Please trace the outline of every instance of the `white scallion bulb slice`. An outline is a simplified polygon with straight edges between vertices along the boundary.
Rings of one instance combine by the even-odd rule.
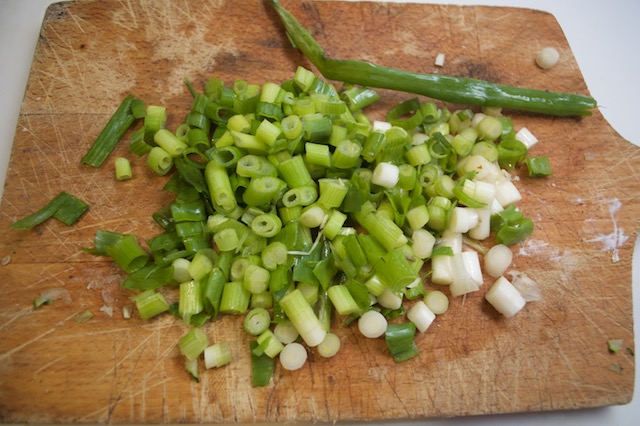
[[[494,278],[502,276],[511,263],[513,258],[513,253],[505,244],[498,244],[491,248],[484,257],[484,269],[487,274]]]
[[[516,203],[522,199],[520,192],[510,179],[504,178],[496,181],[496,198],[500,204],[504,207]]]
[[[424,301],[427,306],[434,314],[439,315],[443,314],[448,310],[449,304],[449,300],[447,296],[442,292],[438,290],[428,291],[424,298]]]
[[[425,332],[436,318],[436,316],[427,306],[423,301],[418,301],[411,307],[407,313],[407,317],[416,327],[420,332]]]
[[[302,344],[295,342],[283,346],[285,347],[282,350],[279,355],[279,359],[281,364],[284,369],[289,370],[297,370],[301,368],[306,362],[308,356],[307,352],[305,348]]]
[[[485,294],[485,299],[499,312],[508,318],[513,316],[525,306],[526,302],[518,290],[504,277],[499,277],[494,283],[490,289]]]
[[[299,336],[297,329],[288,321],[283,321],[276,324],[273,331],[274,336],[283,344],[288,344],[294,342]]]
[[[390,309],[399,309],[402,304],[402,298],[392,291],[387,287],[377,297],[378,304],[383,307]]]
[[[396,165],[389,163],[384,162],[380,162],[375,168],[372,175],[371,182],[375,184],[383,187],[389,189],[393,188],[397,183],[399,179],[399,169]]]
[[[460,207],[456,206],[458,207],[454,207],[449,220],[449,231],[460,233],[466,233],[477,225],[479,220],[478,214],[475,208]]]
[[[340,348],[340,340],[338,336],[333,333],[329,332],[325,337],[325,338],[317,347],[318,354],[323,357],[328,358],[332,357],[336,355]]]
[[[524,127],[517,132],[515,136],[516,140],[521,142],[529,149],[538,142],[538,139],[528,128]]]
[[[551,47],[544,47],[536,56],[535,61],[538,66],[543,69],[549,69],[556,65],[560,57],[559,52],[555,48]]]
[[[365,313],[359,318],[358,323],[358,328],[361,333],[366,337],[371,338],[377,338],[383,335],[386,331],[388,323],[385,317],[379,311],[370,310]]]
[[[189,270],[189,266],[191,262],[187,259],[183,258],[178,258],[173,261],[172,265],[174,269],[173,277],[176,282],[181,283],[189,281],[192,279],[190,274],[188,270]]]
[[[431,256],[436,239],[428,230],[424,229],[418,229],[413,232],[412,237],[412,250],[414,255],[420,259],[426,259]]]

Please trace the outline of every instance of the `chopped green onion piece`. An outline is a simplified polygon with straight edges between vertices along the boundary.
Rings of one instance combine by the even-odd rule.
[[[254,351],[258,354],[265,354],[271,358],[275,358],[283,349],[284,345],[276,338],[271,330],[267,329],[258,336],[257,339],[258,347]]]
[[[133,95],[127,95],[102,130],[87,153],[82,157],[81,162],[94,167],[100,167],[124,135],[134,122],[136,118],[131,111],[131,106],[134,100]]]
[[[144,137],[144,128],[140,128],[132,134],[130,138],[129,151],[136,155],[140,157],[147,154],[151,149],[152,147],[145,142]]]
[[[130,163],[128,159],[123,157],[118,157],[115,161],[115,174],[117,180],[127,180],[132,178],[132,171]]]
[[[318,183],[319,187],[319,194],[318,203],[326,209],[336,208],[340,207],[348,192],[348,181],[341,179],[331,179],[325,178],[323,179],[319,179]]]
[[[237,202],[231,186],[228,173],[226,169],[218,165],[216,161],[213,160],[208,162],[205,171],[205,178],[209,191],[209,195],[214,203],[214,207],[218,206],[223,212],[228,213],[232,212],[237,206]]]
[[[442,292],[438,290],[434,290],[432,291],[428,291],[424,297],[424,302],[427,306],[434,314],[439,315],[445,313],[448,309],[449,305],[449,301],[447,296]]]
[[[548,157],[544,156],[539,156],[537,157],[527,157],[526,162],[527,167],[528,171],[530,177],[542,177],[551,176],[552,172]]]
[[[473,146],[471,150],[470,155],[480,155],[486,159],[490,162],[494,162],[498,160],[499,156],[499,151],[498,147],[495,143],[487,141],[477,141]]]
[[[251,178],[266,176],[277,177],[277,172],[276,167],[264,157],[256,155],[246,155],[238,160],[236,167],[236,173],[240,176]]]
[[[169,305],[162,294],[151,290],[146,290],[138,295],[133,299],[136,305],[136,307],[142,319],[147,320],[169,310]]]
[[[253,387],[263,387],[268,385],[272,377],[275,363],[273,358],[270,357],[263,353],[259,354],[256,354],[256,348],[260,345],[255,341],[251,341],[249,347],[251,354],[252,378],[252,383]]]
[[[308,164],[312,164],[321,166],[326,167],[331,167],[331,155],[330,151],[329,146],[324,144],[310,143],[305,143],[305,151],[306,157],[305,159]]]
[[[144,140],[150,144],[154,142],[154,136],[156,132],[165,127],[167,119],[167,115],[166,108],[161,106],[149,105],[147,108],[146,115],[144,119]]]
[[[216,260],[218,255],[213,249],[203,249],[196,252],[188,266],[188,273],[194,280],[201,281],[206,278],[213,269]]]
[[[496,118],[488,115],[483,117],[476,127],[479,139],[493,142],[501,135],[502,131],[502,125],[500,121]]]
[[[212,368],[218,368],[228,364],[232,361],[233,358],[230,347],[228,343],[223,341],[209,346],[204,349],[204,354],[205,368],[209,369]]]
[[[271,320],[269,312],[263,308],[254,308],[247,313],[243,322],[244,329],[248,334],[253,336],[257,336],[261,334],[266,331],[269,327]]]
[[[327,292],[330,299],[338,314],[343,315],[350,315],[359,312],[360,308],[345,285],[334,285],[329,287]]]
[[[209,342],[206,334],[200,327],[194,327],[185,335],[179,339],[178,346],[181,354],[185,356],[189,360],[197,359],[204,351],[207,347]]]
[[[263,265],[267,270],[272,271],[278,267],[287,263],[288,255],[287,250],[287,246],[283,243],[279,241],[275,241],[266,246],[265,248],[261,253],[261,260]]]
[[[276,214],[266,213],[256,216],[251,223],[251,229],[258,235],[262,237],[269,238],[274,236],[279,233],[282,227],[282,221]]]
[[[181,318],[188,324],[191,322],[191,317],[203,311],[204,307],[203,302],[201,285],[199,281],[192,280],[190,281],[181,283],[179,287],[179,304],[178,311]]]
[[[358,328],[362,335],[368,338],[377,338],[385,334],[388,327],[388,322],[382,313],[375,310],[369,310],[362,315],[358,320]]]
[[[157,174],[161,176],[165,175],[170,171],[173,165],[173,158],[165,150],[158,146],[154,146],[149,152],[147,158],[147,163],[150,168]]]
[[[278,170],[282,178],[290,188],[294,188],[311,185],[313,184],[313,180],[305,164],[302,156],[296,155],[282,162],[277,165]]]
[[[415,332],[416,328],[414,324],[409,322],[410,323],[388,324],[385,334],[385,340],[389,350],[395,362],[402,362],[412,358],[419,353],[419,351],[414,340]]]
[[[496,242],[509,246],[523,241],[533,233],[534,225],[533,221],[528,218],[522,218],[520,220],[506,224],[497,231],[496,238]]]
[[[121,287],[134,290],[151,290],[159,288],[171,282],[173,277],[173,269],[171,266],[165,267],[151,263],[139,269],[135,272],[128,275],[126,279],[122,282]]]
[[[326,335],[326,332],[312,308],[306,300],[300,290],[296,289],[286,294],[280,301],[280,304],[288,318],[299,333],[307,345],[314,347],[320,344]]]
[[[422,123],[423,117],[420,108],[420,102],[416,97],[402,102],[391,108],[387,114],[387,121],[394,126],[402,127],[407,130],[410,130],[415,128]],[[412,113],[414,114],[408,118],[402,118]]]
[[[289,140],[293,140],[299,137],[303,134],[304,128],[302,121],[298,115],[290,115],[282,119],[281,123],[283,135]]]
[[[182,156],[184,152],[187,147],[187,144],[183,142],[175,135],[166,129],[161,129],[156,132],[154,136],[154,140],[158,146],[162,148],[172,157],[178,157]]]
[[[273,297],[271,292],[267,290],[261,293],[253,294],[251,295],[250,306],[252,309],[256,308],[260,308],[269,309],[273,307]]]
[[[347,219],[347,215],[346,215],[338,210],[332,210],[322,230],[322,234],[331,240],[335,238],[338,234]]]
[[[270,146],[274,145],[274,144],[280,137],[282,133],[281,128],[277,126],[265,118],[260,124],[256,130],[256,136],[258,140]]]
[[[107,245],[105,248],[106,254],[110,256],[120,268],[129,273],[135,272],[146,265],[149,260],[149,256],[147,253],[138,243],[135,236],[131,235],[123,235],[112,245]]]
[[[302,344],[294,342],[285,346],[282,351],[279,358],[281,366],[286,370],[297,370],[301,368],[306,362],[308,355],[306,348]]]
[[[255,264],[249,264],[246,269],[243,278],[243,284],[246,290],[253,294],[258,294],[263,292],[267,290],[269,282],[270,274],[268,270],[259,266]]]
[[[512,170],[520,163],[525,160],[528,150],[525,144],[515,139],[515,135],[511,134],[511,136],[503,138],[498,145],[498,163],[503,169]]]
[[[623,340],[621,339],[610,339],[612,340],[608,340],[608,349],[610,353],[616,353],[621,349],[622,349],[623,344]]]
[[[78,313],[79,314],[74,315],[73,320],[78,323],[84,323],[88,321],[94,317],[94,315],[91,311],[87,310],[82,311]]]
[[[238,247],[240,243],[239,237],[235,229],[229,228],[228,229],[224,229],[214,234],[213,238],[216,245],[220,251],[226,252],[231,251],[235,251]]]
[[[312,184],[303,186],[295,187],[284,193],[282,200],[283,204],[288,207],[307,206],[313,203],[317,200],[318,195],[318,191],[315,185]]]
[[[340,169],[349,169],[357,166],[361,162],[360,155],[362,151],[362,146],[355,142],[348,139],[345,139],[338,144],[331,157],[331,166]]]
[[[89,209],[89,205],[74,196],[63,191],[58,194],[46,205],[38,211],[12,223],[11,227],[15,229],[30,229],[42,223],[46,220],[53,217],[65,224],[70,226],[79,220],[85,212]]]
[[[345,99],[349,107],[350,111],[354,112],[362,109],[380,100],[380,95],[374,90],[369,88],[352,86],[341,92],[341,97]]]
[[[317,348],[318,354],[325,358],[329,358],[335,356],[339,350],[341,345],[340,342],[340,338],[336,334],[328,332],[325,338]]]
[[[250,292],[246,290],[242,282],[236,281],[232,281],[224,284],[221,297],[219,312],[222,313],[234,315],[241,315],[247,311],[250,300]]]

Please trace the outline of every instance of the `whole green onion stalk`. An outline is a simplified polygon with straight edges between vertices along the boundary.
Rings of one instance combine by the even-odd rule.
[[[447,102],[484,107],[499,107],[536,113],[560,116],[591,116],[591,110],[597,106],[596,100],[590,97],[576,94],[560,93],[496,84],[482,80],[433,74],[414,73],[386,67],[363,61],[327,58],[323,49],[297,19],[281,6],[277,0],[272,0],[272,5],[279,15],[289,37],[292,42],[311,62],[325,78],[365,86],[402,91],[425,96]]]

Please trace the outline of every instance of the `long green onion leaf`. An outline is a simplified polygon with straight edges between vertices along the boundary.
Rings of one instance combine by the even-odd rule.
[[[280,5],[277,0],[272,0],[272,5],[279,15],[292,42],[314,65],[325,78],[364,86],[396,90],[422,95],[435,99],[460,104],[480,106],[500,107],[537,113],[564,116],[580,116],[591,115],[590,110],[597,106],[596,101],[591,97],[574,94],[558,93],[496,84],[481,80],[448,76],[437,74],[419,74],[381,66],[368,62],[352,60],[341,60],[328,58],[322,48],[296,18]]]

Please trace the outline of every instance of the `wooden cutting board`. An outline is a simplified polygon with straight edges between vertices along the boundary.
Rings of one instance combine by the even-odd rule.
[[[227,317],[206,327],[211,341],[229,341],[235,360],[223,369],[203,371],[199,385],[187,377],[175,343],[187,328],[169,315],[148,322],[122,319],[121,310],[132,294],[119,288],[122,275],[110,261],[83,253],[99,228],[135,234],[145,240],[159,232],[149,215],[170,199],[161,189],[164,182],[120,146],[115,154],[133,158],[135,179],[116,183],[112,170],[114,154],[100,170],[81,165],[80,159],[127,92],[152,103],[169,107],[169,128],[175,129],[191,105],[183,80],[187,75],[199,89],[212,74],[228,82],[243,78],[255,83],[290,79],[297,65],[311,66],[288,42],[270,4],[260,1],[200,0],[102,1],[53,4],[46,13],[17,127],[0,213],[0,257],[11,261],[0,268],[0,420],[4,422],[111,422],[115,423],[206,422],[283,422],[398,419],[583,408],[630,402],[634,380],[633,337],[631,261],[640,212],[636,199],[640,191],[638,149],[620,137],[596,110],[588,119],[563,119],[511,113],[517,128],[527,126],[540,140],[532,154],[549,156],[555,174],[547,179],[531,180],[519,169],[523,211],[535,221],[536,231],[530,240],[514,248],[514,267],[540,282],[544,300],[528,304],[520,314],[508,320],[498,316],[483,298],[489,279],[481,291],[455,301],[426,333],[415,338],[421,354],[407,363],[395,364],[385,351],[385,341],[361,338],[353,327],[337,329],[344,349],[332,360],[313,356],[303,369],[293,373],[277,368],[271,386],[252,389],[246,336],[239,330],[240,318]],[[405,4],[286,1],[285,5],[310,28],[331,57],[358,58],[419,72],[436,72],[544,89],[589,94],[563,33],[553,16],[535,10]],[[92,209],[72,228],[50,221],[30,231],[11,230],[11,222],[41,207],[62,189],[88,201]],[[559,64],[546,72],[533,65],[534,54],[544,46],[556,46],[562,55]],[[36,310],[31,303],[45,289],[66,288],[71,298]],[[369,112],[380,119],[385,109],[410,95],[381,91],[386,101]],[[608,353],[607,341],[622,338],[624,348],[617,354]],[[88,309],[96,316],[85,324],[75,321],[75,315]],[[447,54],[444,68],[433,67],[434,57],[441,52]],[[114,308],[113,317],[100,310],[104,307]]]

